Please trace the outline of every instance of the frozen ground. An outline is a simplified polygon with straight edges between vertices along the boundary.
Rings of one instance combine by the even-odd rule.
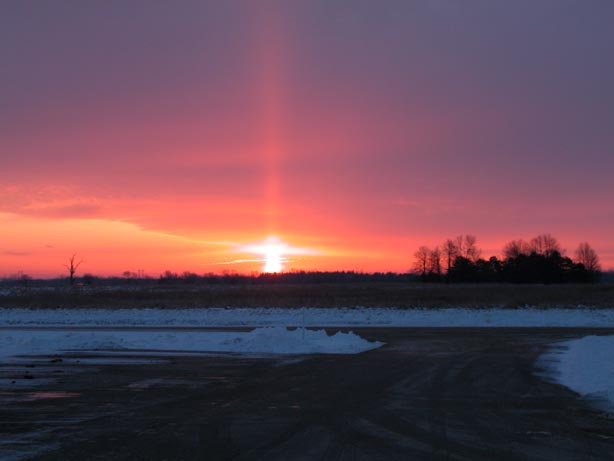
[[[354,354],[382,346],[381,342],[370,342],[352,333],[338,332],[330,337],[324,330],[313,330],[299,329],[289,330],[284,327],[266,327],[255,329],[249,332],[173,331],[124,331],[102,330],[93,331],[39,330],[8,330],[0,331],[0,362],[10,361],[13,357],[33,355],[52,355],[67,351],[125,351],[129,350],[148,351],[217,352],[264,354],[301,354],[326,353]]]
[[[541,362],[548,371],[548,375],[559,383],[588,398],[596,400],[597,405],[608,411],[614,411],[614,336],[589,336],[582,338],[559,343],[557,347],[541,357]]]
[[[301,309],[251,308],[162,309],[26,309],[0,308],[0,327],[23,326],[58,326],[189,327],[225,327],[302,326],[340,326],[429,327],[614,327],[614,309],[603,309],[595,310],[587,308],[565,309],[539,309],[533,308],[511,309],[464,309],[460,308],[432,309],[354,308],[305,308]]]
[[[53,354],[65,349],[82,350],[112,349],[116,351],[139,350],[203,352],[307,354],[312,353],[336,353],[353,354],[378,347],[382,343],[371,343],[354,334],[339,333],[330,337],[322,330],[287,330],[285,326],[325,327],[592,327],[603,328],[614,327],[614,309],[539,309],[533,308],[511,309],[461,309],[321,308],[276,309],[272,308],[146,309],[0,309],[0,360],[20,354]],[[566,342],[542,357],[557,381],[582,395],[607,399],[614,406],[614,338],[590,336]],[[255,327],[251,332],[180,331],[183,328],[197,328],[202,327]],[[112,329],[125,327],[144,329],[140,331],[121,331]],[[69,330],[76,328],[103,327],[107,330]],[[172,328],[176,331],[150,331],[156,327]],[[46,328],[60,328],[54,332]]]
[[[614,422],[562,386],[552,385],[532,376],[535,356],[544,347],[586,335],[586,329],[552,328],[515,329],[357,328],[353,330],[368,339],[384,341],[388,345],[363,354],[290,357],[180,354],[147,366],[78,364],[85,357],[107,358],[106,352],[66,354],[61,358],[32,358],[0,367],[7,380],[0,395],[0,460],[25,454],[27,459],[56,460],[107,459],[311,459],[459,459],[481,461],[519,459],[568,461],[612,459],[614,451]],[[121,357],[144,358],[128,351]],[[587,334],[611,334],[601,328]]]
[[[533,308],[511,309],[464,309],[458,308],[436,309],[342,308],[308,308],[300,309],[248,308],[168,309],[0,309],[0,327],[21,326],[66,326],[179,327],[251,327],[274,326],[349,326],[421,327],[614,327],[614,309],[537,309]]]

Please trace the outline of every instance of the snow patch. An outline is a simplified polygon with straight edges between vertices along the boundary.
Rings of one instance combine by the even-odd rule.
[[[355,354],[379,347],[384,343],[378,342],[370,342],[351,332],[347,333],[338,332],[330,337],[324,330],[295,329],[290,331],[284,327],[255,328],[248,332],[174,331],[129,331],[107,330],[101,331],[25,330],[7,330],[0,332],[0,360],[5,361],[11,358],[26,355],[50,355],[68,351],[128,351],[132,350],[141,351],[217,352],[263,354]]]
[[[595,400],[596,404],[606,411],[614,411],[614,336],[588,336],[583,338],[558,343],[557,347],[540,357],[540,362],[548,371],[549,377],[581,395]]]
[[[384,344],[380,342],[370,342],[351,332],[337,332],[330,337],[325,330],[312,330],[301,328],[290,330],[284,327],[266,327],[256,329],[224,343],[234,351],[243,352],[262,352],[299,354],[312,353],[323,353],[354,354],[379,347]]]

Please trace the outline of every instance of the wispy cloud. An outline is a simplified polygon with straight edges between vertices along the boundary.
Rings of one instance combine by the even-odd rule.
[[[25,213],[42,217],[63,218],[88,218],[99,217],[102,210],[101,206],[91,203],[74,203],[67,205],[56,205],[46,206],[26,207],[21,210]]]
[[[20,257],[31,256],[32,254],[33,253],[21,251],[5,250],[0,253],[6,256],[15,256]]]
[[[103,209],[100,200],[92,196],[87,196],[78,190],[65,187],[45,186],[41,185],[27,187],[15,185],[0,187],[0,211],[4,211],[24,215],[52,218],[88,218],[101,216]]]
[[[267,260],[263,259],[235,259],[233,260],[221,262],[215,262],[203,264],[204,266],[217,265],[231,265],[236,264],[253,263],[257,263],[264,262]]]

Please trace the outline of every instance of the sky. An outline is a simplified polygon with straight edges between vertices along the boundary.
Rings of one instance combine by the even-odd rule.
[[[84,261],[79,271],[105,275],[141,270],[153,277],[166,270],[202,273],[233,271],[248,273],[262,270],[271,247],[280,255],[283,270],[408,271],[418,245],[434,246],[446,238],[467,233],[476,235],[485,255],[498,255],[506,241],[547,232],[557,237],[570,256],[581,241],[588,241],[597,251],[605,268],[614,268],[614,59],[614,3],[609,0],[418,0],[158,1],[4,0],[0,12],[0,277],[22,272],[35,276],[57,276],[72,253]]]

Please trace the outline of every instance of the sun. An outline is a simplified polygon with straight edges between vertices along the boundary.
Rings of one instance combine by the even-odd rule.
[[[264,262],[264,266],[261,268],[262,273],[278,273],[285,270],[285,266],[293,261],[287,257],[294,255],[316,255],[321,253],[313,249],[296,247],[292,246],[275,236],[270,236],[263,240],[249,244],[237,246],[238,251],[247,253],[257,255],[259,259],[250,259],[251,262]]]
[[[282,271],[283,267],[282,261],[283,261],[281,250],[282,250],[281,245],[277,244],[266,244],[263,248],[265,259],[265,265],[262,272],[269,273],[277,273]]]
[[[239,246],[240,250],[249,253],[254,254],[259,256],[259,259],[252,261],[261,261],[265,263],[261,270],[264,273],[277,273],[284,270],[284,263],[288,260],[286,255],[293,253],[294,249],[275,236],[269,236],[267,239],[251,244]]]

